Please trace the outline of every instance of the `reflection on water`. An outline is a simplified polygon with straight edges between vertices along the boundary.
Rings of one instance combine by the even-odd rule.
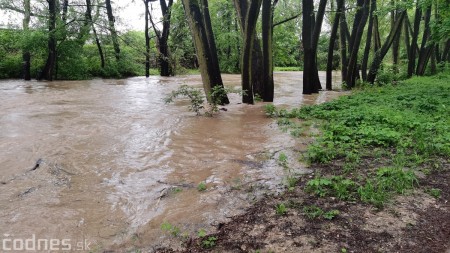
[[[168,221],[194,231],[199,228],[212,229],[211,224],[223,221],[240,212],[250,203],[248,194],[232,190],[245,183],[255,182],[263,187],[276,188],[284,174],[281,168],[262,157],[265,151],[275,151],[281,147],[296,145],[295,141],[280,133],[264,115],[262,105],[242,105],[239,97],[232,95],[228,110],[213,118],[197,117],[187,111],[186,102],[164,105],[163,96],[183,83],[201,87],[201,78],[195,75],[169,78],[153,77],[147,79],[139,77],[122,80],[104,80],[49,82],[0,81],[0,236],[15,238],[29,238],[32,234],[39,238],[69,238],[74,241],[92,240],[98,249],[118,247],[137,234],[146,239],[146,244],[155,244],[164,237],[160,229],[161,222]],[[276,91],[276,104],[286,106],[320,103],[337,96],[338,92],[323,92],[318,95],[301,96],[301,72],[275,73]],[[223,75],[226,85],[239,86],[239,75]],[[200,193],[196,188],[199,182],[206,182],[208,191]],[[36,170],[30,170],[41,157],[43,161]]]

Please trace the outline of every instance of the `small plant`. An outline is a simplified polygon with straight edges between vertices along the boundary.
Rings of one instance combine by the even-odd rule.
[[[279,203],[281,204],[277,204],[275,207],[276,211],[276,214],[281,216],[286,214],[287,210],[287,209],[284,203]]]
[[[324,212],[322,209],[316,206],[305,206],[303,209],[303,211],[308,218],[311,219],[315,219],[321,217]]]
[[[331,220],[333,219],[340,213],[339,210],[333,210],[326,212],[323,214],[323,218],[328,219],[326,220]]]
[[[321,197],[325,197],[329,191],[330,186],[332,185],[332,181],[330,179],[318,177],[314,179],[313,179],[308,182],[306,186],[306,190],[307,192],[311,192]]]
[[[198,234],[198,237],[202,238],[206,236],[207,233],[206,232],[204,229],[200,229],[197,234]]]
[[[433,197],[437,199],[441,197],[441,190],[436,188],[430,188],[432,189],[427,189],[426,192]]]
[[[284,153],[280,153],[278,159],[278,164],[284,168],[287,169],[288,167],[288,158],[286,154]]]
[[[206,182],[200,182],[197,187],[197,190],[201,192],[206,190],[207,188],[206,184],[204,183]]]
[[[176,237],[180,235],[181,231],[179,228],[179,227],[173,225],[166,221],[161,225],[161,229],[166,232],[170,233],[172,236]]]
[[[255,93],[254,97],[254,101],[257,102],[262,102],[263,100],[261,96],[257,93]]]
[[[277,111],[276,107],[272,104],[267,104],[264,106],[265,114],[269,117],[276,117],[277,115]]]
[[[200,110],[204,108],[203,104],[204,102],[204,97],[200,89],[196,88],[186,85],[181,85],[177,90],[173,91],[164,99],[165,103],[170,103],[174,101],[174,99],[181,97],[187,97],[190,101],[189,110],[194,112],[198,115],[202,114],[201,113]]]
[[[214,236],[209,236],[208,238],[203,240],[202,243],[202,247],[205,248],[209,249],[214,247],[216,244],[216,240],[217,242],[218,238]]]
[[[292,176],[287,176],[286,180],[287,186],[289,191],[293,191],[296,185],[297,185],[298,179]]]

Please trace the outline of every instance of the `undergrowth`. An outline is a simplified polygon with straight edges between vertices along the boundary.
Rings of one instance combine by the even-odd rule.
[[[403,193],[418,184],[414,171],[421,170],[426,171],[445,169],[439,161],[450,157],[450,79],[448,74],[435,77],[417,77],[392,85],[384,86],[362,87],[352,94],[321,105],[307,106],[290,110],[279,110],[272,105],[266,105],[266,115],[278,118],[278,123],[284,130],[288,129],[292,131],[298,129],[298,121],[313,121],[319,128],[321,133],[309,147],[303,158],[308,162],[336,168],[326,177],[318,177],[308,182],[306,190],[320,197],[333,196],[343,200],[358,200],[382,207],[393,194]]]

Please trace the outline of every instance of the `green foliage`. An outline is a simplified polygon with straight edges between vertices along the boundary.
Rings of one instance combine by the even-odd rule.
[[[202,247],[208,249],[213,248],[216,244],[216,240],[217,242],[218,238],[214,236],[209,236],[209,237],[203,240],[202,241]]]
[[[426,192],[431,196],[437,199],[441,197],[441,190],[436,188],[429,188],[431,189],[426,189]]]
[[[173,225],[166,221],[161,225],[161,230],[162,230],[169,233],[173,236],[176,237],[180,235],[181,233],[181,231],[179,227]]]
[[[175,98],[182,97],[187,97],[190,101],[189,110],[194,112],[198,115],[202,114],[201,113],[200,110],[204,108],[203,104],[204,102],[204,97],[202,93],[201,89],[195,88],[191,86],[185,85],[181,85],[177,90],[173,91],[164,99],[165,103],[169,103],[173,102]]]
[[[205,183],[206,182],[200,182],[197,187],[197,190],[201,192],[204,191],[206,191],[207,187]]]
[[[340,214],[339,210],[331,210],[326,212],[319,207],[313,205],[311,206],[305,206],[303,209],[304,214],[310,219],[316,219],[321,217],[325,219],[330,220],[334,219],[336,216]]]
[[[284,153],[280,153],[278,159],[278,164],[284,168],[288,168],[288,158],[286,154]]]
[[[275,207],[276,214],[281,216],[286,214],[287,210],[287,208],[285,204],[283,203],[279,203],[281,204],[277,204]]]

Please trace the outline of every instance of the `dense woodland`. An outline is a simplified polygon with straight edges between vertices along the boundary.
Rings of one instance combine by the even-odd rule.
[[[362,83],[387,83],[416,75],[430,75],[446,69],[450,60],[450,3],[446,0],[319,0],[258,0],[252,1],[232,0],[142,0],[142,8],[146,10],[142,21],[146,28],[144,32],[132,31],[119,31],[117,27],[119,10],[111,0],[16,0],[12,1],[0,0],[0,8],[21,18],[23,24],[0,28],[0,78],[16,78],[46,80],[62,80],[85,79],[95,77],[116,78],[140,75],[153,75],[170,76],[186,73],[189,69],[200,69],[206,94],[210,94],[211,88],[222,83],[220,73],[242,73],[243,103],[253,103],[255,95],[266,101],[273,101],[274,88],[273,73],[274,67],[293,67],[304,71],[303,94],[315,93],[322,89],[332,89],[331,70],[341,70],[344,87],[352,88]],[[320,83],[318,76],[318,70],[327,71],[326,83]]]

